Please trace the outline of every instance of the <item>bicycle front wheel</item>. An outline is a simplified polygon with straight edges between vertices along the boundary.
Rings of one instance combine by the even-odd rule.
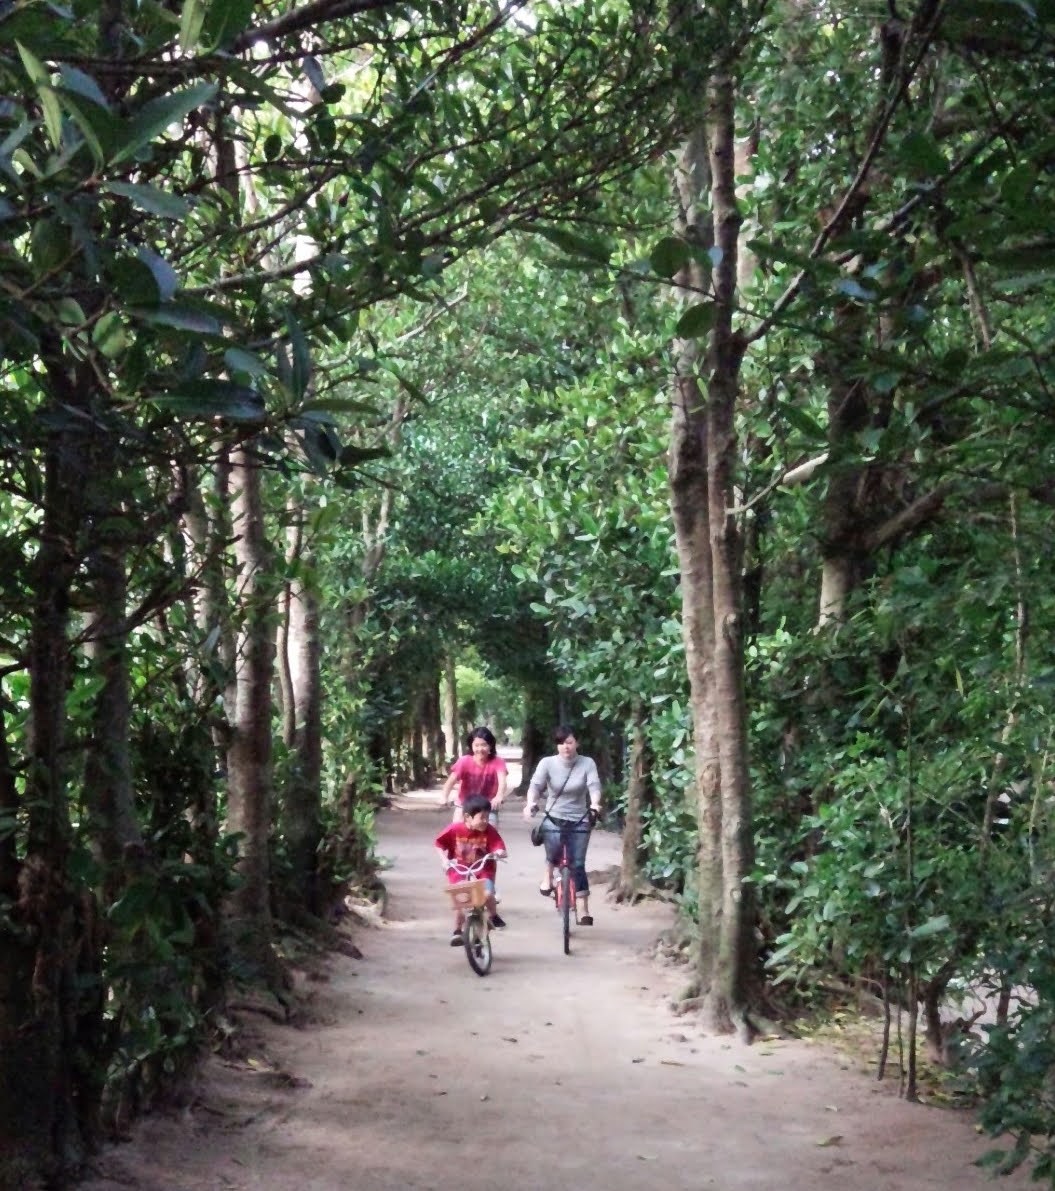
[[[569,867],[565,866],[561,870],[560,886],[563,940],[563,950],[566,955],[570,954],[570,937],[571,933],[570,926],[572,904],[574,897]]]
[[[489,972],[492,961],[492,950],[488,927],[479,913],[468,916],[463,928],[464,945],[468,961],[472,969],[481,977]]]

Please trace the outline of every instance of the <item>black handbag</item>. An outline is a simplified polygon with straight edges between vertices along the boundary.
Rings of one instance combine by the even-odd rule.
[[[530,834],[531,841],[534,846],[541,846],[544,841],[543,827],[545,820],[545,813],[544,811],[543,818],[533,825]],[[562,793],[577,765],[577,759],[571,768],[565,778],[560,788],[550,804],[557,801]]]

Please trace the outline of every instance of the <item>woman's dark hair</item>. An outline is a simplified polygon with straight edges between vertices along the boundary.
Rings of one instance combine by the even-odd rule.
[[[484,741],[488,744],[490,752],[490,758],[493,759],[497,756],[497,742],[495,737],[491,730],[485,726],[480,726],[473,729],[468,737],[468,745],[470,752],[472,747],[472,743],[474,739],[480,739]]]
[[[563,743],[566,738],[570,736],[576,736],[574,729],[565,724],[561,724],[554,729],[553,736],[554,741],[558,744]]]
[[[490,811],[491,807],[490,801],[483,795],[474,794],[469,796],[462,805],[463,820],[478,814],[482,811]]]

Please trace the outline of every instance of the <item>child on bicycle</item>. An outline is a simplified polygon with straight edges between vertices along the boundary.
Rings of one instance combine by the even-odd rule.
[[[505,857],[507,848],[500,834],[489,822],[490,803],[484,795],[472,795],[463,803],[463,820],[453,822],[435,837],[435,846],[440,853],[449,883],[456,884],[466,879],[451,869],[451,860],[468,867],[489,854]],[[480,870],[479,879],[485,882],[487,893],[486,907],[491,928],[503,928],[507,923],[498,915],[495,897],[496,860],[491,859]],[[463,942],[462,931],[464,912],[457,908],[450,946],[461,946]]]

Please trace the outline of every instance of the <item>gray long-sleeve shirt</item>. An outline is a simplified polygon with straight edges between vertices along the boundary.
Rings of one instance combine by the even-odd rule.
[[[554,818],[576,821],[583,817],[589,809],[591,794],[599,801],[601,790],[600,780],[595,762],[589,757],[577,755],[572,764],[567,763],[559,754],[545,757],[539,763],[530,781],[528,796],[529,801],[538,801],[545,795],[544,809]]]

